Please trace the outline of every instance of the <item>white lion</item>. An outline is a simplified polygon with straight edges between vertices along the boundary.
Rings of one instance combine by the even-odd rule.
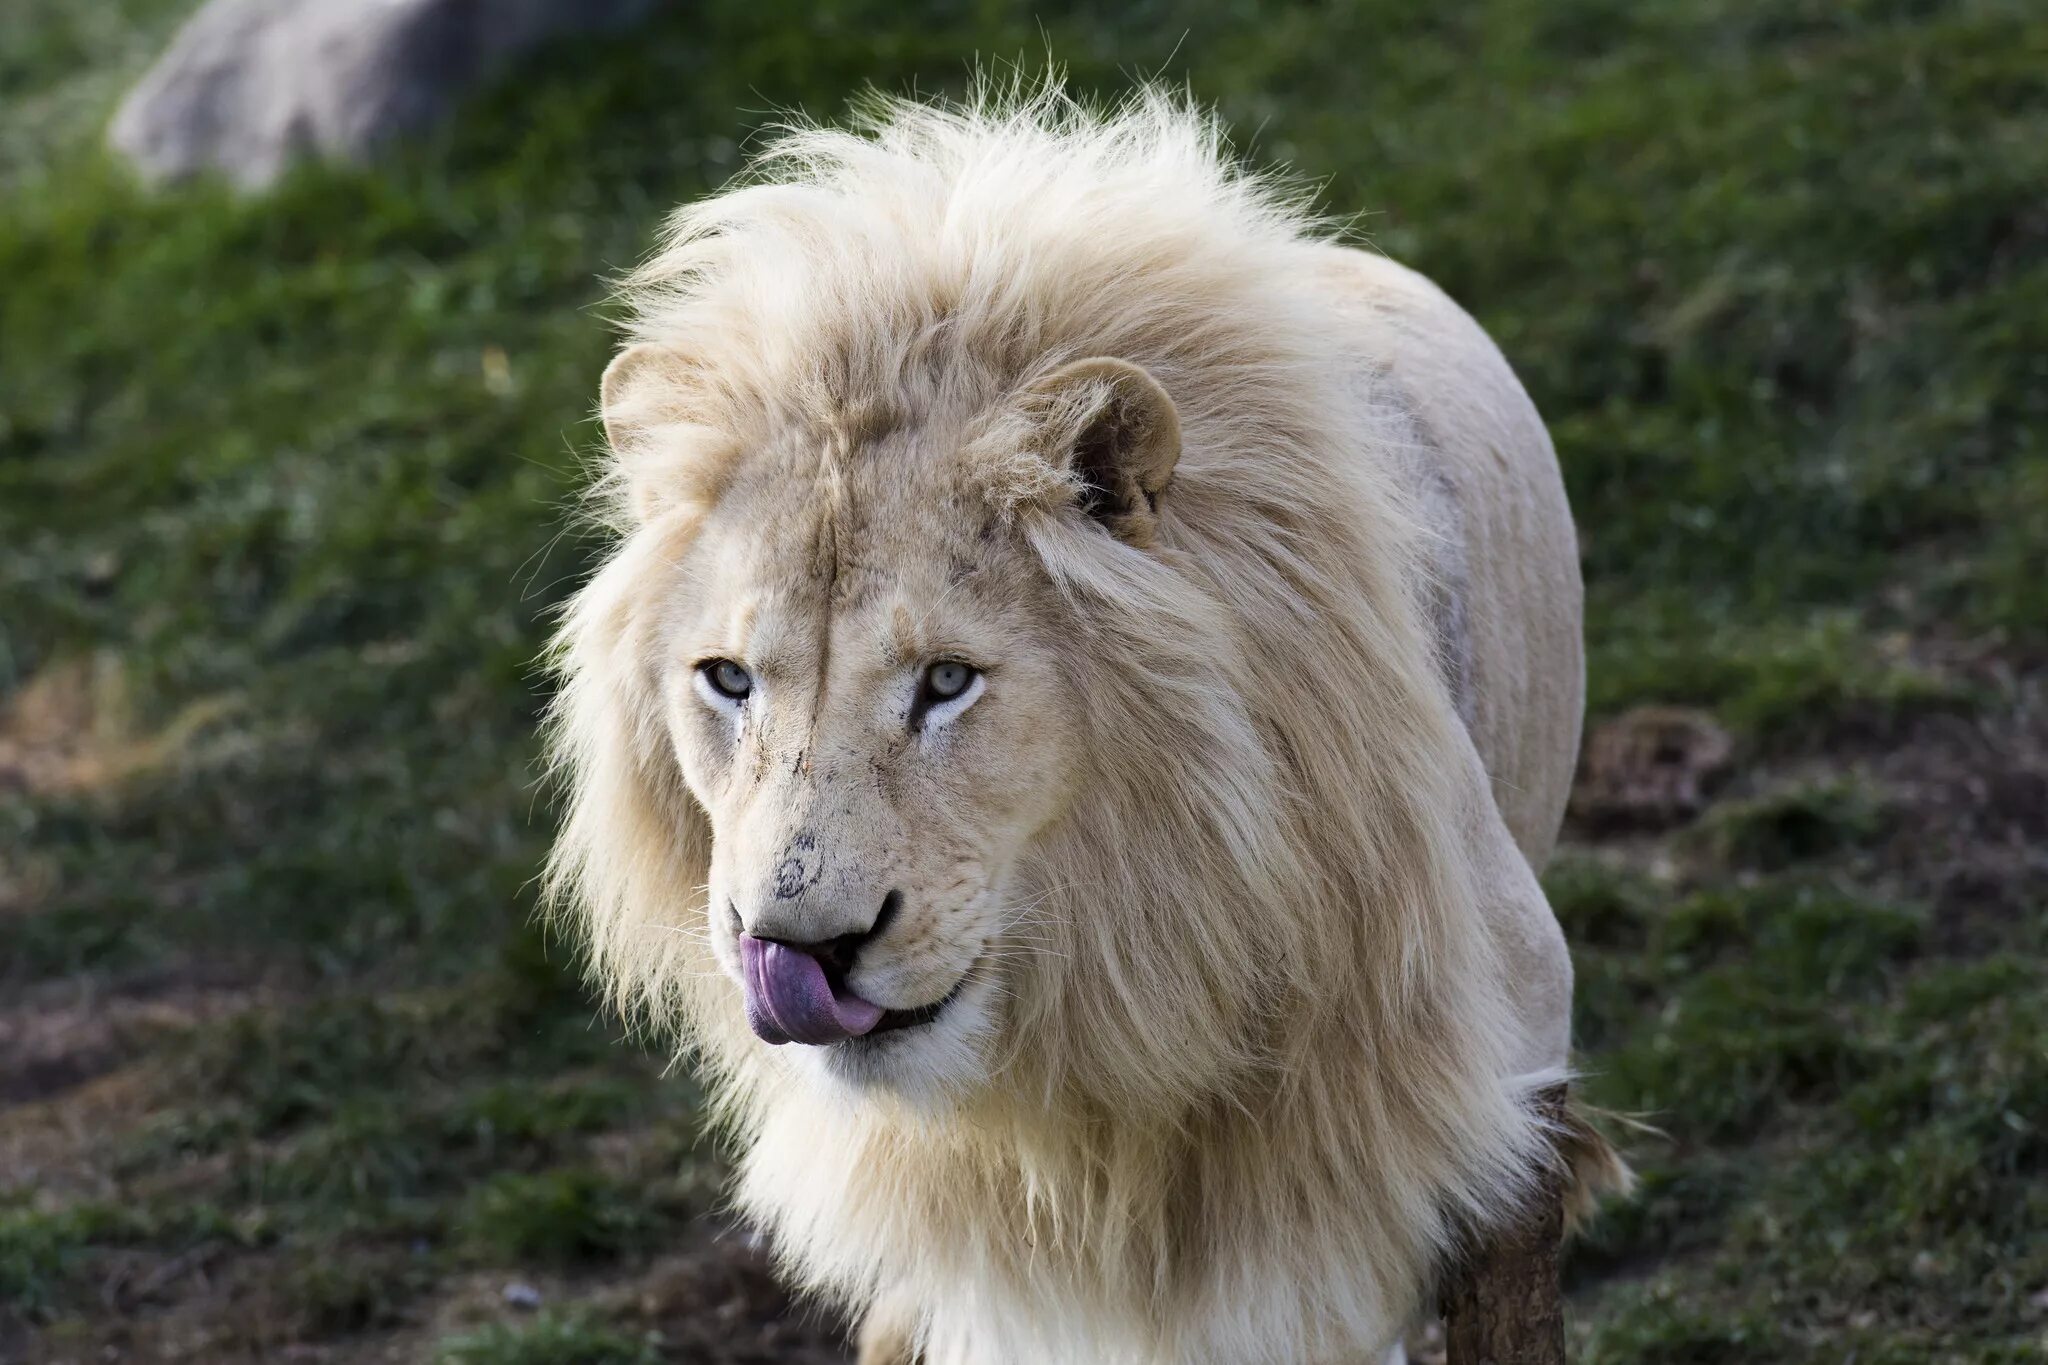
[[[1461,309],[1413,272],[1321,237],[1296,200],[1229,164],[1207,119],[1159,93],[1095,115],[1050,92],[949,108],[880,104],[859,133],[800,129],[768,145],[747,184],[677,213],[660,250],[630,283],[634,336],[602,385],[620,543],[566,615],[552,740],[569,799],[551,878],[620,1004],[677,1031],[709,1075],[742,1154],[737,1196],[797,1279],[864,1314],[863,1360],[953,1364],[1369,1362],[1391,1351],[1463,1239],[1515,1213],[1552,1141],[1528,1099],[1566,1066],[1571,964],[1536,877],[1561,820],[1582,710],[1581,596],[1573,530],[1547,432],[1499,353]],[[1582,1184],[1622,1178],[1604,1146],[1582,1141]]]

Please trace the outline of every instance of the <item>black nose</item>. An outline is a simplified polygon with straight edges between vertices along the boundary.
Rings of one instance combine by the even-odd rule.
[[[817,960],[831,982],[840,983],[851,970],[861,949],[884,933],[898,913],[902,899],[900,891],[892,890],[885,895],[876,915],[867,928],[819,940],[802,940],[773,932],[754,932],[753,936],[803,952]]]

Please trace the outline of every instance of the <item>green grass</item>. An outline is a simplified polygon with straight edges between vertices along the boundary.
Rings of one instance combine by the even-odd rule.
[[[2039,1360],[2048,1319],[2048,1071],[2040,807],[2048,750],[2038,678],[2048,642],[2048,24],[2026,0],[1481,0],[1449,5],[1077,4],[702,4],[633,36],[560,45],[372,172],[310,167],[258,200],[206,185],[146,195],[96,147],[110,104],[187,7],[171,0],[30,0],[0,56],[0,310],[0,697],[74,669],[92,680],[94,753],[147,755],[120,778],[0,787],[0,1000],[168,1000],[163,1019],[93,1050],[47,1103],[86,1104],[95,1071],[139,1079],[54,1176],[0,1171],[0,1343],[99,1339],[109,1265],[217,1246],[272,1268],[297,1305],[264,1330],[321,1342],[419,1330],[464,1274],[541,1270],[630,1281],[709,1199],[693,1089],[616,1036],[529,917],[551,813],[535,787],[536,651],[595,547],[566,518],[606,349],[605,278],[635,260],[665,209],[718,185],[775,106],[832,116],[860,86],[956,92],[972,58],[1061,57],[1079,88],[1111,94],[1155,70],[1214,100],[1253,153],[1323,182],[1326,205],[1466,302],[1500,340],[1552,425],[1584,535],[1594,719],[1646,702],[1704,707],[1737,739],[1735,781],[1693,828],[1572,849],[1547,880],[1577,945],[1589,1091],[1670,1134],[1641,1146],[1645,1193],[1576,1253],[1570,1272],[1581,1358],[1591,1362]],[[591,1310],[480,1328],[420,1347],[447,1360],[656,1360],[662,1345]]]
[[[593,1322],[584,1315],[545,1313],[526,1326],[494,1325],[474,1331],[454,1334],[444,1339],[434,1357],[435,1365],[656,1365],[663,1358],[653,1342]]]
[[[473,1253],[494,1263],[611,1259],[630,1249],[657,1243],[665,1218],[649,1204],[656,1191],[584,1170],[572,1170],[528,1175],[509,1173],[497,1175],[472,1193],[458,1219],[462,1235]]]

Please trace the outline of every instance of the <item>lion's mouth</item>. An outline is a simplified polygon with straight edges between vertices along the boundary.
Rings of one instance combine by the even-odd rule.
[[[905,1009],[888,1009],[857,994],[846,982],[843,964],[828,964],[817,955],[778,941],[742,934],[740,941],[743,992],[749,1025],[758,1037],[773,1046],[793,1042],[816,1046],[848,1043],[880,1033],[896,1032],[932,1023],[957,996],[966,979],[965,973],[944,998],[929,1005]]]
[[[845,1041],[852,1042],[899,1030],[920,1027],[935,1022],[940,1015],[960,994],[968,977],[964,975],[943,998],[928,1005],[902,1010],[894,1009],[886,1010],[879,1021],[865,1034]]]

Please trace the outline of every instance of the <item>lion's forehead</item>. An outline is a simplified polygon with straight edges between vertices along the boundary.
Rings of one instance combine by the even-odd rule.
[[[709,555],[708,581],[714,595],[747,595],[780,614],[844,617],[877,614],[886,621],[901,602],[928,609],[939,600],[984,587],[1006,548],[997,523],[974,480],[958,461],[921,456],[915,445],[890,442],[879,448],[862,448],[823,465],[764,458],[736,479],[705,520],[699,541]]]
[[[847,534],[843,526],[836,536],[814,537],[781,529],[763,535],[742,531],[716,545],[708,573],[697,580],[707,602],[723,604],[748,601],[757,626],[776,618],[813,626],[828,617],[838,628],[865,621],[875,629],[888,630],[904,609],[922,617],[950,606],[969,606],[987,593],[994,556],[942,533]]]

